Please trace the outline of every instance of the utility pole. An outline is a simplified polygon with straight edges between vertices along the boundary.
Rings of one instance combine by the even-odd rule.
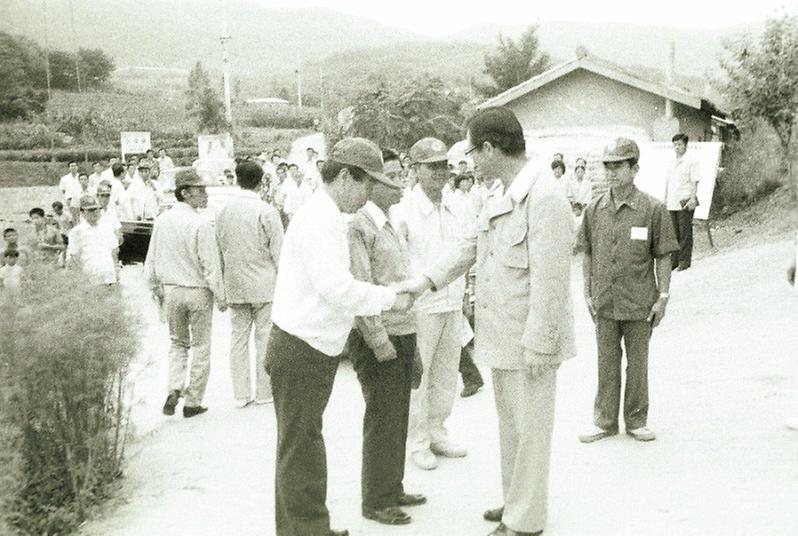
[[[297,102],[300,109],[302,108],[302,85],[301,60],[297,54],[297,66],[296,70],[297,78]]]
[[[319,67],[320,91],[320,106],[321,110],[322,118],[324,117],[324,109],[325,105],[324,94],[324,75],[323,66]]]
[[[44,37],[45,67],[46,74],[47,96],[48,104],[45,111],[45,116],[49,125],[50,114],[49,112],[52,95],[51,84],[51,74],[49,56],[49,47],[47,7],[47,3],[46,0],[42,0],[44,29],[43,33]],[[54,135],[52,129],[50,129],[49,142],[50,140],[51,161],[55,163],[54,142]]]
[[[228,30],[226,11],[224,0],[221,0],[222,7],[223,23],[222,35],[220,36],[220,40],[222,47],[223,73],[224,94],[225,116],[228,122],[231,126],[233,121],[232,112],[229,58],[227,48],[227,41],[231,40]]]
[[[80,71],[79,62],[79,56],[77,46],[77,38],[75,30],[74,15],[73,4],[72,0],[69,0],[69,4],[71,24],[72,41],[73,47],[73,52],[75,56],[75,60],[76,76],[78,94],[82,92]]]

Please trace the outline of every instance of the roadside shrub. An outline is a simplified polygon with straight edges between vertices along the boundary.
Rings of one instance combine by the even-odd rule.
[[[759,125],[742,130],[740,140],[727,143],[723,150],[722,165],[723,170],[718,178],[715,193],[713,197],[713,209],[728,213],[750,205],[758,199],[770,193],[783,184],[784,171],[777,139],[767,126]]]
[[[0,123],[0,150],[8,150],[31,149],[46,147],[50,148],[51,136],[55,147],[62,147],[66,144],[63,136],[54,132],[45,124],[37,122],[14,121]]]
[[[125,307],[117,289],[89,285],[81,273],[35,264],[26,267],[21,306],[4,305],[0,317],[0,350],[4,367],[0,388],[7,401],[0,406],[0,421],[8,424],[19,439],[16,445],[19,462],[20,480],[9,515],[10,523],[23,534],[70,534],[85,518],[90,507],[104,498],[109,484],[120,476],[128,430],[129,387],[126,378],[128,366],[138,350],[138,322]]]
[[[286,105],[262,106],[244,105],[239,108],[236,114],[240,124],[251,127],[282,129],[314,129],[314,121],[321,121],[321,109],[306,107],[301,108],[294,106]]]

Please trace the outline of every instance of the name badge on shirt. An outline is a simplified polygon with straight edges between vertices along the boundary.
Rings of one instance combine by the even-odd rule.
[[[646,241],[648,238],[648,227],[631,227],[631,237],[630,235],[631,240],[639,240]]]

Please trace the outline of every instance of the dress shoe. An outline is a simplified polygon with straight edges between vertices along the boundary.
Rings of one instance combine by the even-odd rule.
[[[636,440],[644,442],[651,441],[655,440],[656,436],[653,431],[646,427],[641,427],[634,429],[629,429],[625,432]]]
[[[475,395],[479,391],[483,384],[467,384],[469,385],[464,385],[464,387],[460,394],[461,397],[466,398]]]
[[[424,470],[432,470],[437,468],[438,464],[437,458],[435,456],[428,448],[424,450],[418,451],[411,453],[411,458],[417,467]]]
[[[587,433],[579,436],[579,441],[583,443],[591,443],[612,436],[617,435],[617,430],[607,430],[597,427],[594,428],[594,429]]]
[[[532,532],[522,532],[513,530],[501,523],[487,536],[540,536],[543,532],[543,530]]]
[[[184,418],[190,418],[204,413],[208,411],[208,408],[203,406],[183,406],[183,414]]]
[[[235,407],[238,409],[242,409],[247,407],[255,401],[251,399],[237,399],[235,403]]]
[[[429,449],[435,454],[449,458],[459,458],[467,456],[467,450],[463,447],[449,441],[443,441],[439,442],[432,442]]]
[[[386,525],[403,525],[411,523],[411,516],[397,506],[389,506],[381,509],[362,508],[362,513],[363,517]]]
[[[329,536],[349,536],[349,531],[345,529],[333,530],[335,529],[330,529],[329,534]]]
[[[492,522],[501,522],[503,516],[504,508],[503,506],[497,508],[488,510],[484,512],[483,517],[486,520]]]
[[[397,501],[397,506],[405,506],[403,507],[416,506],[421,505],[426,503],[427,499],[424,495],[420,494],[409,494],[403,493],[398,497]]]
[[[172,390],[167,397],[162,410],[163,414],[169,416],[174,415],[176,407],[178,403],[181,394],[179,390]]]

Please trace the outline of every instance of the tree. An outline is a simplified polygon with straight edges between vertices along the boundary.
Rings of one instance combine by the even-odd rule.
[[[81,76],[81,83],[89,87],[94,87],[102,85],[108,82],[115,67],[113,59],[100,49],[85,49],[81,48],[78,52],[79,63]]]
[[[0,88],[0,119],[26,118],[33,114],[42,112],[47,98],[46,92],[36,88],[36,67],[33,56],[24,43],[9,34],[0,32]]]
[[[351,127],[346,134],[369,138],[382,146],[406,149],[421,138],[428,136],[436,137],[449,144],[461,140],[464,121],[463,108],[467,98],[448,89],[439,78],[425,76],[414,80],[407,80],[397,84],[380,81],[375,88],[362,91],[355,98],[352,104]]]
[[[188,88],[186,92],[187,100],[187,108],[189,115],[197,119],[198,132],[214,134],[227,131],[230,127],[224,115],[224,104],[216,91],[211,87],[209,76],[202,66],[198,61],[190,71],[188,78]]]
[[[485,67],[484,72],[492,78],[493,83],[488,85],[480,85],[476,88],[486,97],[492,97],[523,82],[548,69],[550,64],[550,59],[548,55],[540,50],[539,41],[537,37],[537,26],[532,25],[520,37],[517,42],[499,33],[498,38],[498,46],[496,51],[485,55]]]
[[[751,124],[757,119],[762,119],[772,128],[779,140],[783,167],[792,186],[794,195],[798,198],[798,186],[792,178],[792,148],[798,117],[798,12],[768,19],[763,32],[757,41],[747,34],[724,44],[724,55],[720,62],[726,76],[726,81],[722,88],[724,95],[731,107],[732,116],[736,119]]]

